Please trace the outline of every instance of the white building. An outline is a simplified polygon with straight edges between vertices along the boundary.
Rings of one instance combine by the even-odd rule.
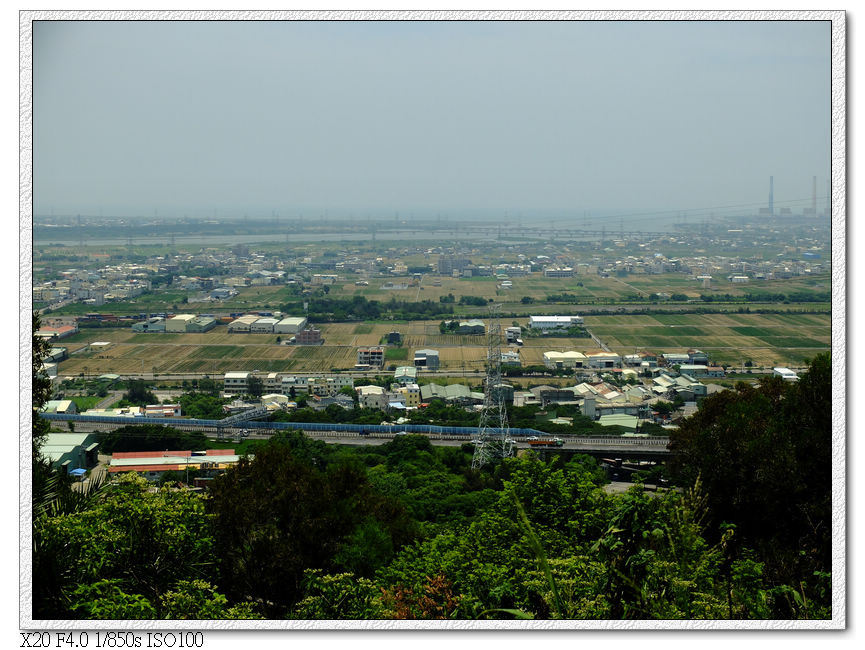
[[[545,331],[560,329],[564,330],[574,326],[581,326],[583,323],[583,318],[580,316],[530,316],[529,321],[529,328]]]
[[[610,352],[596,352],[586,354],[588,364],[590,368],[613,368],[621,366],[621,359],[618,354]]]
[[[275,318],[271,317],[265,317],[258,319],[250,325],[250,333],[274,333],[274,328],[279,321]]]
[[[247,333],[251,331],[251,327],[260,317],[256,315],[247,315],[238,318],[230,323],[229,322],[228,329],[229,333]]]
[[[304,328],[307,324],[307,319],[304,317],[286,317],[279,321],[274,327],[273,332],[277,334],[295,334]]]
[[[788,368],[784,367],[774,367],[773,370],[773,376],[780,376],[783,380],[793,382],[798,380],[798,375],[794,372]]]
[[[178,314],[172,318],[165,320],[165,332],[185,333],[190,322],[191,322],[196,318],[196,314]]]
[[[543,354],[543,360],[544,366],[550,369],[581,368],[586,367],[587,359],[584,354],[576,351],[559,352],[555,351],[550,351]]]
[[[224,391],[227,393],[240,393],[247,392],[248,388],[248,380],[251,374],[250,372],[227,372],[224,376]]]

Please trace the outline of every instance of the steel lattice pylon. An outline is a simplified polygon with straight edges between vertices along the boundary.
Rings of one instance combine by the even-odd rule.
[[[479,422],[479,434],[475,447],[472,463],[472,469],[479,469],[485,465],[513,455],[513,442],[510,438],[506,407],[501,382],[501,329],[498,316],[501,304],[490,305],[490,315],[488,331],[488,345],[483,407]]]

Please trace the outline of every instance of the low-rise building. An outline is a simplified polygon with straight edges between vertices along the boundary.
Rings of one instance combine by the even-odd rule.
[[[583,353],[575,351],[558,352],[556,351],[548,351],[543,354],[543,362],[545,367],[554,370],[580,368],[587,367],[587,358]]]
[[[116,452],[112,455],[108,471],[111,476],[127,472],[137,472],[150,481],[158,481],[165,472],[171,471],[181,473],[195,470],[199,475],[214,476],[237,464],[242,456],[235,454],[233,449],[209,449],[203,452],[181,451]]]
[[[304,317],[285,317],[278,322],[274,327],[273,332],[277,334],[295,334],[301,331],[307,324],[307,319]]]
[[[49,340],[62,339],[77,333],[78,329],[77,325],[65,325],[67,326],[51,327],[42,327],[36,332],[36,336]]]
[[[160,317],[153,317],[141,322],[133,323],[131,330],[135,332],[153,332],[158,333],[166,331],[166,322],[164,318]]]
[[[414,366],[398,366],[394,372],[394,382],[401,384],[414,384],[417,380],[417,368]]]
[[[773,370],[773,376],[777,376],[781,378],[786,381],[793,382],[798,381],[799,378],[797,374],[788,368],[786,367],[774,367]]]
[[[227,372],[224,376],[224,392],[229,394],[236,393],[243,393],[248,391],[249,386],[248,381],[251,374],[250,372]]]
[[[165,333],[185,333],[190,322],[197,317],[195,314],[179,314],[165,321]]]
[[[308,327],[297,332],[294,343],[296,345],[320,345],[324,342],[321,336],[321,330],[312,327]]]
[[[364,347],[358,348],[357,355],[357,364],[361,366],[379,367],[383,366],[385,352],[383,346],[374,346],[370,347]]]
[[[401,393],[404,397],[404,403],[407,408],[415,408],[421,405],[421,396],[420,387],[415,383],[408,383],[399,388],[397,392]]]
[[[544,269],[544,277],[551,278],[570,278],[574,276],[574,269],[570,267],[549,267]]]
[[[546,315],[542,316],[530,316],[529,321],[529,328],[543,331],[560,330],[565,330],[574,326],[582,326],[584,322],[582,316],[569,316]]]
[[[204,333],[216,327],[217,323],[216,318],[209,316],[198,316],[187,323],[187,333]]]
[[[421,349],[414,352],[414,364],[416,368],[424,369],[433,371],[438,370],[440,366],[439,353],[437,350],[427,349]]]
[[[78,414],[77,406],[73,400],[49,400],[44,405],[41,411],[47,413],[68,414]]]
[[[246,315],[238,318],[228,324],[228,329],[229,333],[249,333],[253,324],[260,318],[258,315]]]
[[[144,415],[147,417],[181,417],[182,413],[182,409],[180,404],[157,404],[155,405],[148,405],[144,407]]]
[[[81,469],[86,470],[96,466],[98,450],[97,433],[48,433],[40,450],[42,455],[51,462],[53,467],[64,470],[68,473]]]
[[[713,378],[724,377],[725,375],[723,368],[715,366],[708,366],[700,364],[681,364],[679,367],[680,374],[692,377],[709,377]]]
[[[457,334],[476,335],[483,335],[485,332],[485,325],[482,320],[476,319],[472,319],[465,321],[461,321],[457,329]]]
[[[279,322],[278,319],[271,317],[263,317],[265,318],[260,318],[250,325],[250,333],[264,333],[273,334],[275,325]]]
[[[664,353],[662,356],[667,366],[687,364],[691,363],[691,357],[686,353]]]
[[[588,367],[593,368],[615,368],[621,366],[621,359],[619,355],[615,353],[603,351],[586,353],[586,357],[588,362]]]

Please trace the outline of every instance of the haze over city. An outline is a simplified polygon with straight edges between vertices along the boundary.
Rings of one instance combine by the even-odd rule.
[[[770,176],[774,176],[774,203],[799,212],[812,201],[812,180],[816,175],[819,210],[823,209],[830,167],[830,22],[663,22],[119,22],[55,21],[34,24],[34,212],[36,216],[260,217],[301,215],[474,218],[496,217],[566,219],[591,215],[619,215],[644,223],[692,209],[704,217],[740,210],[754,214],[767,203]]]

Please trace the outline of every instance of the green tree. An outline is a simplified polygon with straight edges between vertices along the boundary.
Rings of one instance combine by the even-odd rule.
[[[251,597],[268,602],[267,614],[281,616],[303,593],[302,583],[305,570],[337,568],[340,564],[334,559],[343,548],[347,549],[341,559],[352,565],[359,553],[349,548],[357,549],[368,539],[381,559],[385,558],[380,531],[387,531],[394,550],[413,538],[412,528],[403,508],[397,501],[377,494],[369,485],[362,465],[341,459],[321,465],[312,458],[306,461],[296,456],[288,438],[276,438],[257,448],[254,460],[241,460],[238,466],[212,482],[209,508],[214,517],[217,548],[223,582],[228,594],[240,599]],[[370,518],[376,522],[377,530],[371,529]]]
[[[263,385],[263,381],[258,376],[250,375],[247,382],[248,387],[246,392],[251,396],[256,397],[260,397],[263,393],[264,386]]]
[[[62,619],[80,615],[81,598],[92,596],[94,592],[83,593],[80,588],[107,580],[138,605],[143,606],[137,595],[152,603],[181,580],[199,579],[212,580],[215,576],[213,561],[213,544],[209,522],[204,510],[204,500],[193,492],[161,490],[154,493],[145,479],[132,472],[117,478],[117,484],[104,493],[99,501],[80,511],[41,517],[34,526],[34,555],[40,559],[34,562],[34,618]],[[109,596],[118,592],[112,587],[107,591]],[[131,600],[118,596],[121,604]]]
[[[671,469],[680,482],[691,484],[699,477],[706,489],[711,530],[720,531],[722,524],[735,524],[736,536],[731,543],[733,548],[752,547],[764,563],[768,579],[779,585],[792,585],[805,592],[803,603],[820,597],[819,574],[829,573],[831,565],[831,366],[829,355],[818,355],[797,383],[790,384],[773,377],[764,377],[757,388],[741,383],[732,391],[724,391],[703,400],[699,411],[682,423],[677,431],[671,433],[671,449],[677,453]],[[789,607],[772,613],[781,619],[804,615],[804,608],[791,598]]]
[[[157,404],[158,401],[154,394],[149,390],[145,381],[132,379],[128,383],[128,390],[123,396],[124,400],[133,405],[140,406],[145,406],[151,404]]]
[[[51,381],[44,371],[44,362],[49,352],[50,346],[46,339],[40,337],[35,334],[42,327],[38,312],[32,312],[32,393],[31,397],[32,405],[33,453],[34,459],[39,457],[39,450],[50,427],[48,421],[39,417],[38,413],[51,396],[52,390]]]
[[[173,427],[155,424],[125,426],[114,430],[98,434],[100,449],[103,453],[134,451],[196,450],[206,449],[208,445],[207,437],[200,431],[183,431]]]
[[[289,618],[302,620],[321,619],[327,620],[378,619],[386,617],[381,603],[380,590],[371,580],[346,573],[329,575],[320,570],[307,570],[304,576],[303,597],[292,610]]]

